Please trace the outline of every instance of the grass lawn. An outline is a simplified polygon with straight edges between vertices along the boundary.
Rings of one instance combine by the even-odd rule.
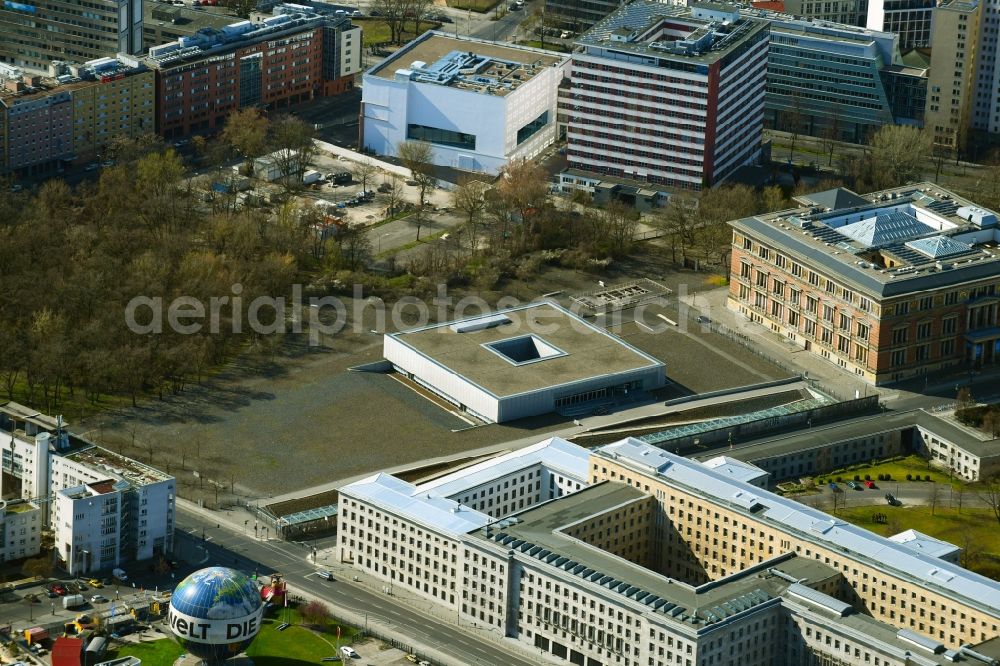
[[[923,481],[925,476],[930,476],[931,481],[948,485],[952,483],[959,484],[958,480],[950,480],[949,475],[930,465],[928,461],[917,455],[911,455],[901,460],[881,463],[873,465],[864,465],[852,466],[817,476],[817,482],[822,479],[826,482],[835,480],[839,475],[845,482],[853,479],[858,474],[863,481],[868,474],[877,484],[878,474],[890,474],[893,482],[905,482],[907,473],[915,477],[919,475],[919,480]]]
[[[127,643],[115,649],[109,650],[105,658],[110,659],[121,657],[132,656],[139,658],[144,666],[171,666],[181,654],[185,652],[183,648],[171,639],[162,639],[145,643]]]
[[[482,13],[488,11],[498,4],[498,0],[447,0],[447,5],[452,8],[463,10],[470,10]]]
[[[995,579],[1000,579],[1000,530],[991,509],[963,508],[960,514],[956,508],[938,506],[933,515],[930,506],[910,506],[894,507],[886,505],[840,508],[836,516],[886,537],[907,529],[914,529],[966,549],[969,555],[968,563],[960,559],[968,568]],[[873,523],[872,516],[876,513],[886,514],[887,523]],[[944,492],[941,499],[943,503],[948,503],[948,493]]]
[[[332,656],[336,653],[337,640],[336,633],[336,623],[329,622],[324,633],[302,626],[302,618],[296,609],[290,608],[264,618],[260,632],[247,651],[247,655],[259,666],[301,666],[319,663],[323,657]],[[108,659],[127,656],[140,657],[144,666],[171,666],[178,657],[186,651],[170,638],[139,644],[129,643],[108,651]],[[340,645],[349,645],[358,633],[357,629],[341,624]],[[280,632],[276,628],[285,621],[293,625]]]
[[[336,623],[330,622],[326,627],[327,631],[323,632],[313,630],[302,625],[302,619],[297,609],[291,608],[286,610],[282,609],[264,619],[261,632],[247,651],[247,655],[259,666],[294,666],[317,663],[322,657],[335,655],[337,646]],[[341,646],[350,644],[357,633],[355,628],[340,624],[342,632],[339,642]],[[277,631],[277,627],[285,621],[293,625],[281,632]]]
[[[544,49],[549,51],[560,52],[568,52],[571,50],[561,43],[551,42],[545,42],[544,44],[539,40],[523,40],[518,42],[518,44],[534,48]]]
[[[388,25],[384,20],[374,18],[370,19],[352,19],[363,28],[363,45],[367,46],[389,42],[391,38],[391,33]],[[438,27],[436,22],[421,21],[417,34],[412,32],[413,20],[407,19],[403,27],[403,43],[407,42],[426,31]]]

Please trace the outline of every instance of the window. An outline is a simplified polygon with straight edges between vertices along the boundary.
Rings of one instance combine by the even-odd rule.
[[[476,150],[476,135],[409,123],[408,127],[407,138],[413,140],[424,141],[435,144],[471,150]]]
[[[834,318],[834,310],[832,306],[828,305],[823,305],[823,319],[829,322],[833,322]]]
[[[900,316],[908,314],[909,310],[909,302],[905,303],[897,303],[895,306],[895,315]]]
[[[940,354],[942,357],[949,356],[953,354],[955,349],[955,343],[954,339],[950,339],[941,341],[940,346]]]
[[[929,345],[924,344],[918,345],[915,349],[915,360],[919,362],[921,361],[925,361],[929,359]]]
[[[519,145],[545,127],[548,123],[548,110],[546,110],[537,118],[524,126],[518,130],[517,139],[517,144]]]
[[[892,344],[906,344],[908,337],[908,329],[905,327],[901,327],[893,330],[892,333]]]
[[[857,330],[856,335],[860,338],[867,341],[869,337],[870,333],[870,326],[867,324],[859,322],[857,325]]]
[[[840,329],[844,330],[849,331],[851,327],[851,320],[850,316],[842,312],[839,316]]]
[[[745,237],[743,240],[743,248],[746,250],[752,250],[752,242],[750,238]]]
[[[832,345],[833,341],[833,330],[822,326],[821,333],[821,341],[828,345]]]
[[[892,352],[891,357],[891,365],[894,367],[898,367],[904,365],[906,361],[906,350],[897,350]]]
[[[850,342],[849,338],[843,335],[837,335],[838,339],[837,346],[839,352],[845,354],[849,353],[850,347]]]
[[[801,265],[793,262],[792,266],[791,271],[794,276],[801,278],[803,270]]]
[[[872,304],[871,300],[865,297],[860,297],[859,302],[859,306],[861,310],[868,312],[872,312]]]
[[[770,252],[768,248],[764,247],[758,247],[758,254],[762,259],[767,260],[769,259],[769,254]]]
[[[919,302],[920,310],[930,310],[933,306],[933,297],[928,296],[926,297],[922,297]]]
[[[926,322],[917,325],[917,339],[920,340],[929,338],[931,334],[931,322]]]
[[[952,316],[942,320],[942,331],[941,331],[943,335],[950,334],[954,334],[956,330],[957,321],[957,317]]]

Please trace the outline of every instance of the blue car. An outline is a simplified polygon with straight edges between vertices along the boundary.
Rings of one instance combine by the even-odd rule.
[[[829,487],[832,491],[837,492],[841,491],[837,483],[831,482],[830,484],[829,482]]]

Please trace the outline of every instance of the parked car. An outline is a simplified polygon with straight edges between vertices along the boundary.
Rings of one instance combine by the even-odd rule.
[[[899,506],[903,503],[896,498],[892,493],[886,493],[885,498],[888,504],[894,506]]]
[[[331,571],[325,570],[317,572],[317,576],[325,580],[330,581],[335,581],[334,577]]]
[[[67,592],[65,586],[59,583],[53,583],[48,586],[48,590],[50,593],[54,593],[59,596],[64,596]]]
[[[112,572],[113,577],[120,581],[124,582],[128,581],[128,576],[124,570],[119,568],[115,568]]]
[[[866,480],[865,482],[864,480],[864,486],[867,488],[871,489],[875,489],[876,487],[875,482],[870,480]]]
[[[99,589],[103,587],[103,584],[100,579],[92,578],[87,581],[88,585],[96,589]]]
[[[342,655],[346,658],[359,658],[360,656],[352,647],[348,646],[342,646],[341,651]]]
[[[830,489],[834,492],[840,492],[840,489],[837,483],[831,481],[828,485]]]
[[[98,594],[91,597],[91,602],[95,604],[99,604],[108,603],[109,599],[103,595]]]
[[[858,489],[858,485],[857,483],[853,481],[849,481],[847,484],[848,487],[853,490],[857,490]]]

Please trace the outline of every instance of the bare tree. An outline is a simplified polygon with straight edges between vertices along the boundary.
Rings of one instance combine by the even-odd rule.
[[[412,179],[416,182],[419,193],[419,206],[421,210],[425,206],[427,191],[433,187],[436,181],[433,174],[433,147],[428,142],[409,140],[404,140],[397,145],[397,154],[405,167],[410,170]]]
[[[409,0],[373,0],[371,7],[371,14],[377,12],[390,30],[390,39],[393,44],[398,44],[402,42],[403,26],[409,6]]]
[[[930,148],[929,134],[922,130],[909,126],[885,125],[872,137],[870,154],[872,182],[877,189],[884,189],[901,185],[918,180],[922,177],[923,168]]]
[[[935,482],[932,482],[929,497],[928,495],[928,500],[931,506],[932,516],[936,514],[936,509],[941,497],[941,490],[939,484]]]
[[[464,213],[467,219],[466,224],[469,234],[470,250],[474,255],[477,249],[477,229],[486,205],[485,194],[489,187],[484,181],[462,176],[459,181],[458,185],[452,193],[453,203],[456,209]]]
[[[400,209],[403,203],[403,194],[402,185],[398,174],[391,173],[384,182],[382,188],[383,192],[381,198],[386,207],[385,218],[387,219],[395,215]]]
[[[680,249],[682,264],[686,264],[688,251],[694,245],[697,222],[696,207],[696,200],[682,195],[674,195],[667,206],[657,215],[657,224],[665,230],[671,243],[672,263],[677,263],[677,250]]]
[[[829,115],[829,121],[823,128],[820,139],[824,150],[828,155],[828,166],[832,166],[833,157],[840,140],[841,126],[842,108],[839,103],[835,103],[831,108]]]
[[[379,169],[377,165],[369,158],[365,158],[355,163],[352,169],[353,178],[361,183],[363,191],[367,191],[369,181],[378,173]]]
[[[638,224],[638,215],[634,209],[621,202],[615,201],[608,204],[601,212],[600,219],[613,249],[619,255],[626,254],[631,247]]]
[[[783,125],[785,131],[791,135],[791,142],[789,156],[789,163],[794,162],[794,152],[797,140],[803,128],[804,115],[802,101],[800,96],[797,92],[793,92],[792,96],[791,105],[787,110],[781,112],[784,120]]]
[[[1000,523],[1000,477],[995,476],[982,481],[978,484],[977,495],[991,510],[999,525]]]
[[[314,131],[313,126],[291,115],[285,115],[280,117],[271,124],[269,145],[275,152],[275,162],[278,167],[284,189],[289,192],[301,186],[302,180],[301,175],[313,161],[317,150],[314,140]]]

